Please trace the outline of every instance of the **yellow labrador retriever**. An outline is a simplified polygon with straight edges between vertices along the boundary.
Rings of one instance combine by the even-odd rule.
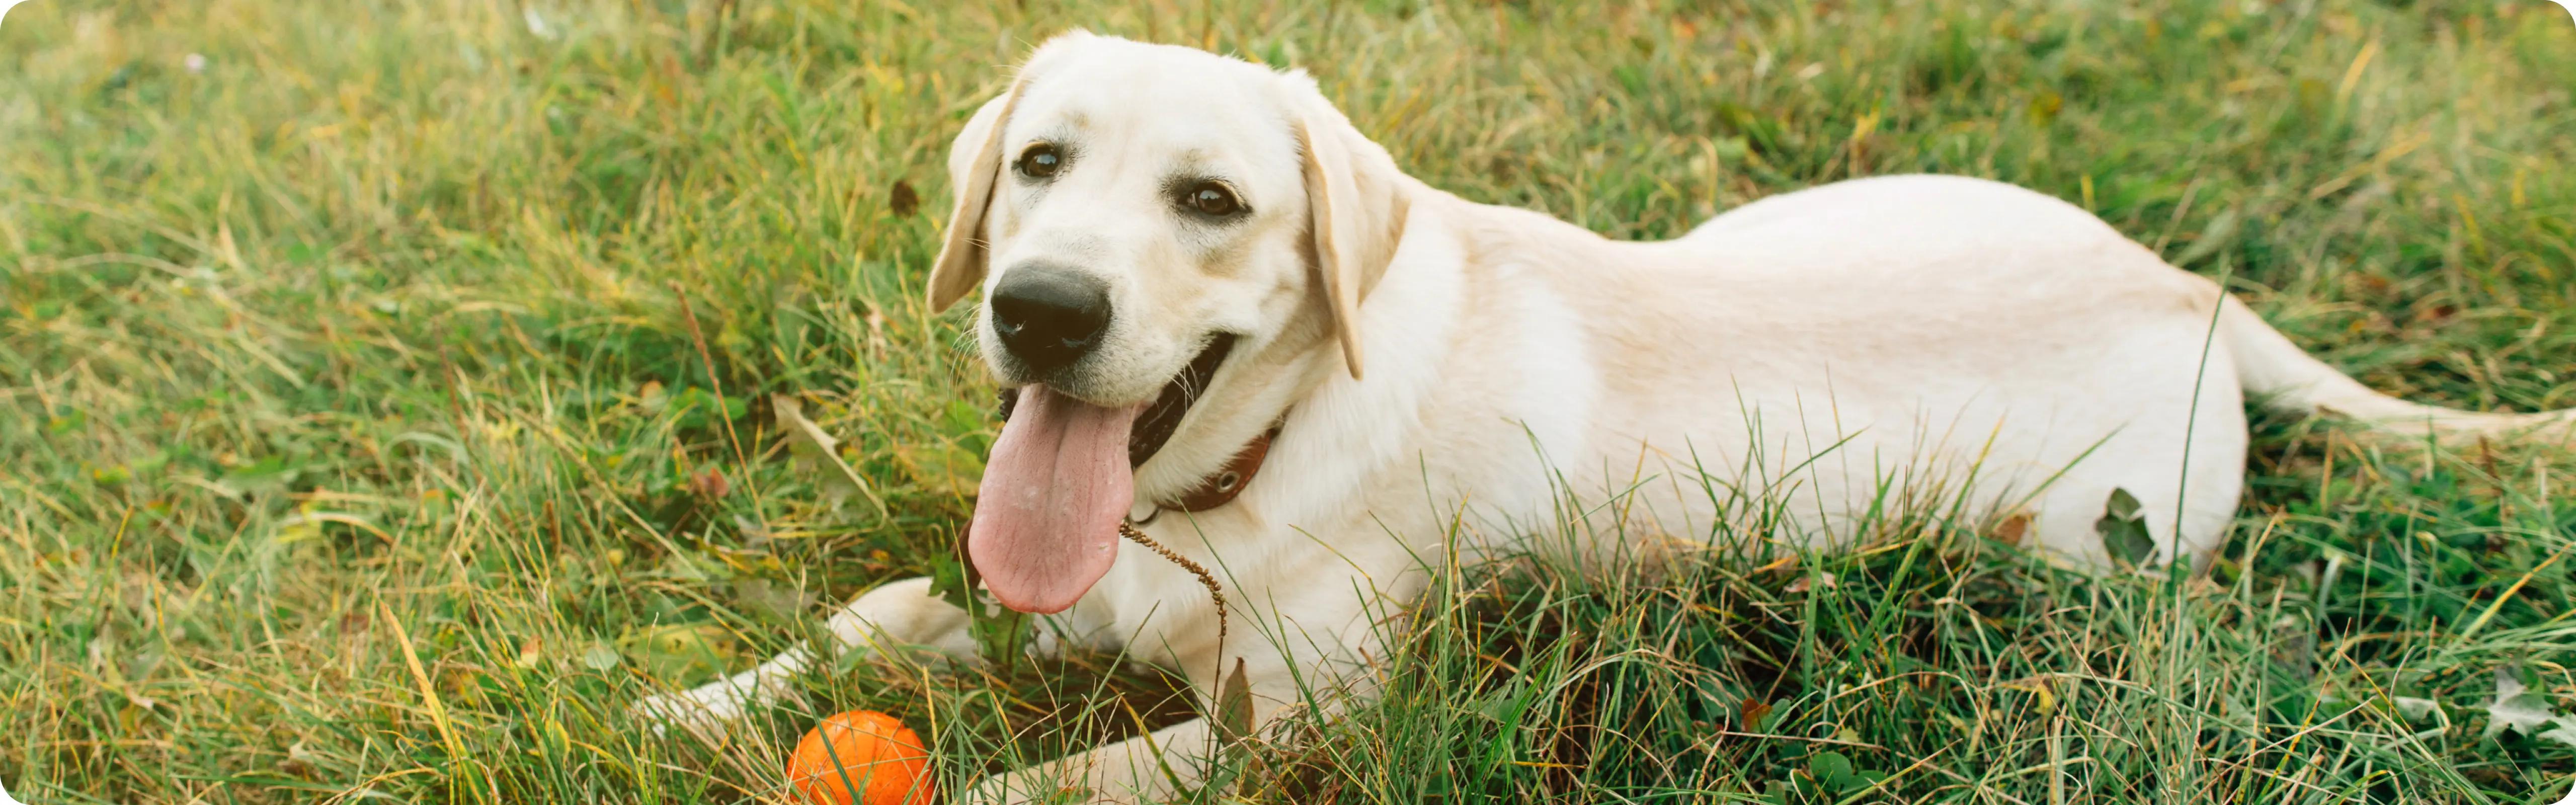
[[[1300,685],[1358,693],[1386,605],[1415,596],[1453,538],[1490,551],[1558,522],[1564,496],[1634,495],[1618,523],[1591,524],[1607,538],[1701,538],[1748,498],[1788,502],[1780,538],[1829,544],[1894,485],[1933,483],[1983,517],[2027,515],[2038,545],[2083,562],[2105,559],[2095,525],[2115,488],[2134,495],[2165,561],[2214,550],[2239,500],[2249,395],[2289,411],[2330,412],[2394,427],[2493,430],[2567,422],[2567,413],[2516,416],[2431,409],[2374,393],[2302,352],[2208,280],[2174,268],[2083,210],[2029,190],[1965,177],[1901,176],[1838,183],[1747,204],[1671,242],[1616,242],[1538,213],[1467,202],[1407,176],[1323,97],[1309,78],[1203,52],[1076,33],[1047,42],[957,136],[949,159],[957,204],[929,283],[934,310],[983,290],[976,330],[982,354],[1010,398],[970,527],[967,552],[994,601],[1047,618],[1040,649],[1076,642],[1180,668],[1205,696],[1242,660],[1260,723],[1300,700]],[[1201,719],[984,783],[972,798],[1020,801],[1059,795],[1067,781],[1100,801],[1153,800],[1199,776],[1213,728]],[[921,643],[971,658],[966,616],[915,578],[868,592],[830,620],[838,651]],[[775,695],[817,655],[801,648],[731,679],[644,705],[661,719],[722,720]],[[1122,522],[1221,579],[1233,634],[1221,643],[1219,609],[1195,576],[1122,533]]]

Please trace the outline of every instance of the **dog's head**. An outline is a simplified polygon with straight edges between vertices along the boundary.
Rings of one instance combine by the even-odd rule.
[[[955,140],[949,160],[956,204],[929,282],[930,306],[942,310],[983,287],[976,332],[983,356],[1003,386],[1017,389],[1015,411],[997,440],[971,528],[970,552],[998,599],[1018,610],[1052,612],[1067,607],[1108,569],[1118,527],[1140,490],[1151,499],[1180,491],[1231,456],[1247,434],[1187,417],[1198,399],[1285,400],[1277,387],[1295,374],[1240,369],[1338,358],[1353,378],[1363,370],[1355,317],[1360,303],[1394,253],[1406,211],[1404,184],[1387,154],[1356,131],[1306,77],[1193,50],[1076,33],[1052,39],[1030,58],[1007,91],[983,105]]]

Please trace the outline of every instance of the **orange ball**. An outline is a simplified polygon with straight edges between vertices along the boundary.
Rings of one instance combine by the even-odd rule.
[[[895,718],[875,711],[855,710],[831,716],[803,736],[787,764],[788,781],[815,805],[930,805],[934,785],[929,775],[930,757],[920,738]]]

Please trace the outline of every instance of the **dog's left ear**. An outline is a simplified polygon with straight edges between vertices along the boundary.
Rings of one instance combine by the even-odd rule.
[[[984,103],[952,143],[949,165],[955,200],[942,248],[936,259],[927,283],[929,308],[936,314],[966,296],[983,280],[987,270],[988,244],[983,227],[1001,167],[1001,136],[1012,109],[1028,80],[1025,70],[1007,92]]]
[[[1291,73],[1297,99],[1296,136],[1303,155],[1303,177],[1308,200],[1312,251],[1333,321],[1333,328],[1352,378],[1363,376],[1358,307],[1384,274],[1403,235],[1409,205],[1402,175],[1387,151],[1361,134],[1301,73]]]

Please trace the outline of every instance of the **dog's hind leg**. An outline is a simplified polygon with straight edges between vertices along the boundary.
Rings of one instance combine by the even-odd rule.
[[[889,583],[861,595],[828,621],[834,651],[819,656],[809,645],[800,644],[750,670],[684,692],[655,696],[637,704],[634,711],[653,722],[657,731],[670,724],[704,728],[735,719],[752,709],[775,701],[787,693],[789,682],[818,661],[845,651],[876,652],[900,645],[924,645],[961,659],[974,659],[977,649],[968,629],[969,614],[932,593],[930,578],[914,578]]]

